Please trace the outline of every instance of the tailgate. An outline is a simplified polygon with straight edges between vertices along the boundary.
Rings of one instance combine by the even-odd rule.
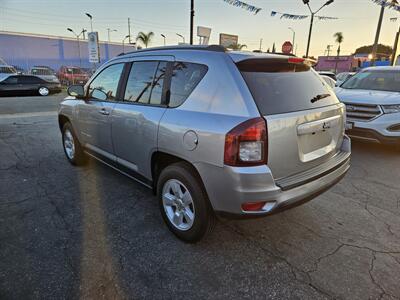
[[[279,179],[303,172],[316,166],[330,159],[340,148],[343,140],[344,126],[344,105],[338,104],[332,106],[306,111],[266,116],[268,131],[268,165],[272,171],[274,178]]]

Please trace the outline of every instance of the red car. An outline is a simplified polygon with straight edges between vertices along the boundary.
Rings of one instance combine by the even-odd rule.
[[[82,85],[86,83],[89,79],[89,75],[80,68],[79,67],[71,66],[62,66],[59,70],[57,74],[57,76],[62,84],[68,86],[72,84],[78,84]]]

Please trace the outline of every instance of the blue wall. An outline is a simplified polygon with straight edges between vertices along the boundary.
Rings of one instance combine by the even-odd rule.
[[[57,70],[63,65],[74,66],[80,66],[77,40],[59,37],[49,37],[17,34],[0,32],[0,57],[8,64],[18,66],[28,71],[33,65],[45,65]],[[122,45],[116,44],[108,44],[100,41],[100,63],[98,66],[112,58],[123,52]],[[88,58],[88,46],[86,41],[80,41],[81,66],[85,68],[92,68],[93,64],[89,63]],[[125,45],[125,51],[133,51],[135,48]]]

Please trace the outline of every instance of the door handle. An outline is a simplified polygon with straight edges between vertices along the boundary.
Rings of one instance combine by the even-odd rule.
[[[104,115],[108,115],[111,113],[109,112],[104,108],[100,108],[102,109],[99,111],[100,114]]]

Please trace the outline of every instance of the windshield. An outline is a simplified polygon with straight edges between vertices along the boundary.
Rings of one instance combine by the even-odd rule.
[[[359,73],[355,75],[344,83],[341,87],[345,89],[354,89],[375,90],[395,92],[400,92],[400,72],[395,70],[370,70]]]
[[[81,69],[77,68],[67,68],[67,73],[70,74],[81,74],[83,73]]]
[[[54,75],[52,71],[48,69],[32,69],[31,72],[31,74],[36,75]]]
[[[17,73],[16,72],[16,70],[12,67],[7,66],[5,67],[0,67],[0,73],[11,74]]]

